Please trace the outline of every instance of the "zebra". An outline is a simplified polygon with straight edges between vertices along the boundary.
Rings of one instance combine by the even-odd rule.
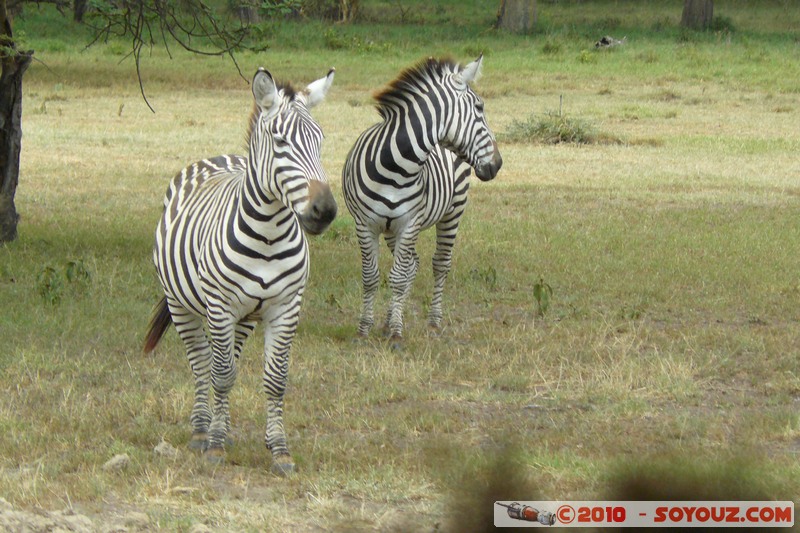
[[[361,255],[363,302],[358,328],[358,335],[366,336],[374,323],[373,308],[379,281],[378,262],[379,237],[382,233],[394,257],[388,281],[392,292],[386,324],[390,338],[397,347],[402,338],[403,308],[419,266],[416,244],[420,231],[436,225],[436,248],[433,258],[434,290],[428,317],[428,324],[437,331],[442,325],[442,297],[460,219],[466,206],[471,166],[480,180],[489,181],[496,176],[502,165],[502,160],[495,138],[486,121],[483,101],[469,85],[480,76],[483,55],[463,68],[451,60],[429,58],[404,71],[384,90],[375,95],[376,106],[382,120],[362,133],[348,154],[342,173],[343,193],[346,206],[354,219]]]
[[[308,111],[323,100],[332,83],[335,70],[298,92],[291,85],[276,83],[269,71],[259,68],[252,83],[254,104],[248,127],[249,156],[225,155],[199,161],[183,169],[173,178],[166,193],[163,214],[156,229],[153,259],[165,295],[156,307],[145,341],[144,352],[151,352],[172,322],[184,343],[195,382],[195,398],[191,415],[192,435],[189,447],[202,451],[211,462],[222,462],[230,422],[228,397],[237,376],[237,363],[243,344],[260,320],[264,325],[264,358],[263,386],[267,397],[265,442],[273,457],[272,472],[284,476],[294,472],[294,463],[288,449],[283,422],[283,402],[287,379],[289,350],[295,335],[309,267],[308,244],[304,233],[321,234],[336,217],[337,205],[319,158],[323,133]],[[213,409],[208,403],[213,388]]]

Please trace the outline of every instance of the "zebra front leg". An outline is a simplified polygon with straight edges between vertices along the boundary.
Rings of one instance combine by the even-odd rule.
[[[218,310],[209,308],[209,329],[212,347],[211,370],[211,383],[214,393],[214,404],[213,413],[209,429],[208,448],[206,452],[207,458],[213,462],[221,462],[224,458],[224,447],[230,422],[229,403],[229,394],[235,383],[238,369],[234,350],[235,334],[235,323],[233,319]]]
[[[256,326],[256,322],[252,321],[241,321],[235,325],[234,354],[234,359],[237,364],[241,354],[244,343],[252,333]],[[231,446],[233,443],[233,439],[231,436],[231,429],[230,416],[228,415],[226,422],[226,433],[225,446]]]
[[[379,285],[378,256],[379,236],[368,229],[359,227],[357,232],[361,254],[362,292],[363,299],[361,316],[358,327],[358,335],[363,337],[367,336],[374,323],[374,304]]]
[[[195,397],[190,420],[192,428],[192,435],[189,445],[191,449],[203,451],[208,447],[208,432],[212,416],[212,412],[209,406],[209,393],[211,369],[211,350],[203,326],[203,320],[175,302],[169,301],[169,307],[175,327],[187,350],[187,355],[194,379],[195,389]]]
[[[432,264],[434,280],[434,289],[428,319],[429,326],[436,330],[440,329],[443,316],[443,296],[446,280],[452,265],[452,254],[455,242],[459,221],[457,217],[455,220],[440,221],[436,226],[436,248],[432,260]]]
[[[272,473],[285,477],[295,472],[295,464],[289,451],[283,421],[283,406],[288,374],[289,352],[296,332],[299,316],[301,299],[299,295],[289,306],[270,310],[271,320],[264,320],[265,326],[264,352],[265,358],[263,380],[264,390],[266,394],[266,420],[265,443],[273,458]]]
[[[402,339],[403,323],[403,309],[417,272],[419,263],[419,258],[414,248],[418,232],[399,239],[395,247],[393,262],[389,278],[392,295],[387,318],[388,332],[392,340],[396,342]]]

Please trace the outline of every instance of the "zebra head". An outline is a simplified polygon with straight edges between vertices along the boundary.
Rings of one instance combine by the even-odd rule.
[[[483,101],[469,85],[481,76],[482,54],[478,59],[457,70],[451,77],[448,85],[452,92],[452,117],[441,143],[463,158],[474,168],[476,176],[483,181],[489,181],[496,176],[502,165],[502,160],[495,137],[488,125],[485,117]]]
[[[251,122],[250,145],[250,173],[256,176],[263,193],[279,201],[294,212],[302,228],[309,234],[321,234],[336,217],[337,206],[320,159],[320,151],[323,134],[320,127],[309,114],[309,110],[323,100],[334,79],[334,69],[330,70],[326,76],[309,84],[305,90],[297,93],[291,86],[277,84],[269,72],[261,67],[255,74],[252,85],[255,107]]]

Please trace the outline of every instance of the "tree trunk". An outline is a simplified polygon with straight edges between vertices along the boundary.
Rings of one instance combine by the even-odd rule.
[[[713,0],[684,0],[684,4],[681,21],[681,26],[687,28],[697,30],[703,30],[707,29],[711,26],[713,15]]]
[[[238,17],[241,22],[246,25],[251,25],[256,24],[260,22],[260,16],[257,7],[252,5],[242,4],[235,8],[235,10]]]
[[[340,12],[341,16],[340,21],[342,23],[350,23],[354,21],[358,13],[360,1],[358,0],[340,0],[339,5]]]
[[[74,21],[78,23],[82,23],[84,15],[88,9],[88,0],[73,0],[73,17]]]
[[[14,199],[18,182],[22,132],[21,122],[22,112],[22,78],[33,57],[33,51],[18,51],[14,45],[10,22],[4,0],[0,5],[0,42],[11,43],[0,51],[0,61],[2,68],[0,75],[0,243],[14,240],[17,235],[17,223],[19,218],[15,208]]]
[[[536,0],[501,0],[501,3],[495,27],[515,33],[526,33],[531,32],[534,28],[537,20],[536,5]]]

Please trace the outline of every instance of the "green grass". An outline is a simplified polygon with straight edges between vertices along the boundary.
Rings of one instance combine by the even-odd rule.
[[[242,150],[251,92],[229,61],[155,52],[144,61],[144,78],[155,115],[143,104],[124,43],[113,42],[82,51],[84,31],[42,8],[14,21],[45,64],[33,63],[25,77],[22,168],[16,202],[22,217],[19,240],[0,248],[0,387],[0,495],[19,508],[74,508],[104,523],[124,508],[147,512],[153,528],[186,532],[198,521],[223,530],[460,530],[454,508],[481,520],[494,499],[631,499],[626,487],[641,481],[656,498],[668,492],[646,470],[678,472],[672,485],[701,483],[719,499],[795,499],[800,493],[796,456],[800,440],[798,343],[800,187],[798,183],[797,14],[780,1],[749,9],[746,2],[715,2],[715,13],[728,18],[733,31],[685,34],[677,28],[681,6],[627,2],[623,14],[615,2],[539,2],[539,31],[527,37],[489,31],[494,12],[476,4],[407,3],[415,14],[401,25],[393,3],[366,5],[362,24],[335,26],[313,21],[271,23],[268,52],[238,56],[246,78],[261,64],[280,78],[306,84],[336,65],[337,77],[327,101],[313,112],[326,134],[322,155],[342,213],[327,233],[311,241],[312,272],[291,364],[285,423],[301,473],[291,480],[272,478],[264,438],[260,329],[247,345],[232,402],[234,444],[223,467],[213,467],[188,451],[191,376],[177,334],[170,332],[153,356],[141,355],[142,338],[160,291],[149,254],[168,179],[183,166],[201,157]],[[353,223],[341,200],[340,167],[358,133],[378,119],[368,99],[403,68],[428,55],[450,54],[463,63],[485,51],[484,77],[477,85],[506,162],[495,182],[473,182],[445,298],[445,330],[440,337],[429,336],[424,320],[430,299],[432,234],[420,239],[422,266],[407,306],[406,348],[394,352],[377,333],[365,343],[353,343],[360,303],[359,258]],[[552,113],[562,99],[565,115],[624,143],[540,144],[506,142],[516,122]],[[601,35],[628,36],[626,45],[601,53],[590,49]],[[116,453],[128,453],[132,464],[120,474],[100,468]],[[151,451],[163,438],[181,450],[176,459],[159,458]],[[552,289],[545,310],[534,295],[543,282]],[[389,297],[384,286],[378,302],[381,314]],[[387,273],[390,261],[384,247],[380,267]]]

